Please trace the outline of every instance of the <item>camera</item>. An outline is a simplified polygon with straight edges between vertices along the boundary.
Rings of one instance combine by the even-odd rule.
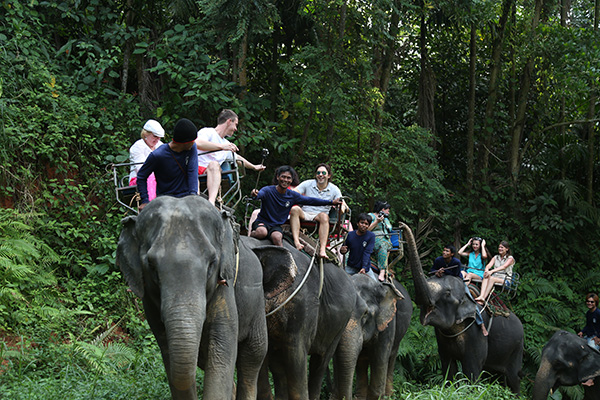
[[[383,211],[379,211],[378,217],[381,218],[381,217],[386,218],[389,216],[384,212]]]

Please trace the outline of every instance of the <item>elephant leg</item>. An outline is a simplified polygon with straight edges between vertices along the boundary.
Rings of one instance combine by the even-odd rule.
[[[283,358],[283,354],[281,350],[277,350],[269,354],[269,369],[271,372],[273,380],[275,395],[275,399],[280,400],[288,400],[288,384],[286,371],[287,367],[286,361]]]
[[[355,329],[348,329],[343,333],[333,357],[334,371],[334,399],[352,399],[352,390],[354,375],[362,345],[361,327],[357,324]],[[349,326],[353,326],[351,323]]]
[[[217,289],[220,293],[215,294],[215,298],[207,308],[207,326],[205,331],[208,336],[208,348],[206,366],[204,374],[204,383],[203,398],[208,399],[227,399],[232,397],[234,372],[237,355],[237,341],[238,325],[237,314],[232,289],[221,286]],[[231,296],[227,295],[226,291],[230,291]]]
[[[333,344],[324,355],[311,355],[309,367],[309,398],[318,400],[320,396],[323,380],[328,370],[329,363],[332,358],[336,348]]]
[[[269,381],[269,375],[268,371],[269,359],[267,355],[264,360],[259,373],[258,382],[258,389],[257,400],[273,400],[273,396],[271,388]]]
[[[286,355],[286,363],[284,369],[287,380],[287,399],[292,400],[309,400],[308,391],[307,362],[307,352],[303,345],[293,346]],[[276,389],[276,398],[280,399],[278,394]]]
[[[369,368],[369,363],[368,358],[364,356],[360,356],[357,361],[356,366],[356,399],[361,400],[367,399],[369,382],[369,376],[368,372]]]
[[[380,345],[369,355],[370,361],[370,375],[367,400],[377,400],[382,398],[384,394],[386,385],[387,373],[390,352],[391,350],[391,341],[388,342]]]
[[[239,344],[238,349],[238,356],[236,364],[237,368],[237,381],[236,400],[251,400],[257,398],[257,381],[266,352],[266,343],[262,344],[258,343],[254,340],[247,340]]]
[[[396,352],[392,352],[389,358],[388,362],[386,382],[385,391],[385,396],[391,396],[394,390],[394,377],[395,367],[397,356]]]

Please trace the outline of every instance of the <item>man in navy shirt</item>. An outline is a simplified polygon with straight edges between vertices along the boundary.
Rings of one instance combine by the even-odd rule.
[[[336,205],[341,204],[341,199],[325,200],[301,195],[297,192],[288,189],[292,180],[292,175],[296,173],[291,166],[284,165],[276,169],[277,185],[273,185],[264,187],[259,191],[255,188],[251,194],[261,201],[261,210],[252,226],[251,236],[258,239],[269,238],[275,245],[282,246],[283,234],[281,227],[286,221],[293,205],[298,204],[314,205],[318,206],[329,205]]]
[[[178,121],[174,128],[172,141],[165,146],[161,146],[150,154],[137,174],[137,186],[141,197],[140,212],[149,202],[147,187],[147,179],[153,171],[157,182],[157,196],[164,195],[179,197],[198,193],[198,162],[195,141],[197,137],[197,128],[190,120],[183,118]]]
[[[346,272],[352,275],[359,273],[368,275],[377,282],[377,278],[370,267],[370,257],[374,247],[375,241],[375,234],[367,229],[372,221],[371,217],[365,213],[361,213],[358,217],[357,230],[349,232],[343,245],[340,249],[340,254],[345,254],[350,250],[350,254],[347,259]]]
[[[436,277],[440,277],[445,274],[463,278],[462,277],[461,270],[462,265],[460,261],[456,258],[454,256],[456,252],[456,248],[452,245],[446,245],[441,256],[435,259],[433,266],[430,271],[430,273],[435,273]]]

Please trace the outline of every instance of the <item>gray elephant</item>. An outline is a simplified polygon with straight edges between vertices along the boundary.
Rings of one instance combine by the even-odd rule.
[[[546,400],[551,389],[555,390],[560,386],[572,386],[580,384],[600,376],[600,352],[588,346],[585,340],[572,333],[564,331],[557,331],[543,348],[540,366],[536,375],[532,396],[533,400]],[[595,400],[600,399],[600,381],[595,381],[592,386],[584,386],[584,400]]]
[[[352,279],[358,294],[355,309],[340,340],[334,358],[334,388],[333,399],[352,399],[352,387],[355,368],[357,373],[357,399],[379,399],[391,395],[395,362],[400,341],[408,329],[412,312],[412,302],[405,288],[398,281],[380,283],[363,274],[355,274]]]
[[[291,252],[298,269],[298,274],[291,287],[271,299],[267,300],[269,344],[268,360],[261,374],[259,387],[259,399],[273,398],[268,381],[267,364],[272,374],[276,399],[319,399],[323,378],[344,329],[352,313],[356,300],[356,291],[347,273],[330,263],[324,263],[322,281],[317,259],[311,267],[311,258],[284,241],[285,248]],[[289,298],[300,287],[298,291],[285,306],[275,311],[279,304]],[[256,246],[261,246],[265,242],[254,239],[247,239]],[[309,370],[307,374],[307,362],[310,354]]]
[[[173,399],[196,399],[196,368],[201,366],[205,370],[203,399],[232,399],[236,358],[238,376],[237,399],[255,399],[258,373],[267,350],[267,339],[263,277],[259,257],[242,243],[236,246],[236,233],[226,213],[221,213],[206,200],[198,196],[179,198],[161,196],[151,202],[138,216],[125,218],[117,249],[117,262],[133,292],[142,298],[147,319],[160,348]],[[266,296],[273,296],[285,288],[285,282],[291,282],[295,268],[289,253],[279,247],[254,249],[270,267],[277,268],[282,264],[285,277],[280,277],[277,272],[266,271],[274,283],[266,282],[264,286],[274,291]]]
[[[476,304],[466,292],[463,280],[457,277],[445,275],[440,278],[434,276],[428,279],[424,275],[413,234],[409,227],[402,224],[415,286],[416,304],[421,308],[421,324],[434,326],[443,371],[448,373],[448,377],[454,377],[458,371],[457,360],[461,363],[463,373],[472,380],[477,379],[483,370],[505,376],[507,386],[515,393],[520,393],[520,380],[523,354],[524,338],[523,326],[514,313],[510,312],[508,317],[494,317],[492,323],[487,313],[481,313],[490,335],[485,336],[482,330],[475,322]]]

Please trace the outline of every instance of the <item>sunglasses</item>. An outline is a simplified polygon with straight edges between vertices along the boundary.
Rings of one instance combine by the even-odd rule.
[[[325,171],[318,171],[317,170],[316,175],[327,175],[327,172]]]
[[[595,303],[595,301],[586,301],[586,303]]]

